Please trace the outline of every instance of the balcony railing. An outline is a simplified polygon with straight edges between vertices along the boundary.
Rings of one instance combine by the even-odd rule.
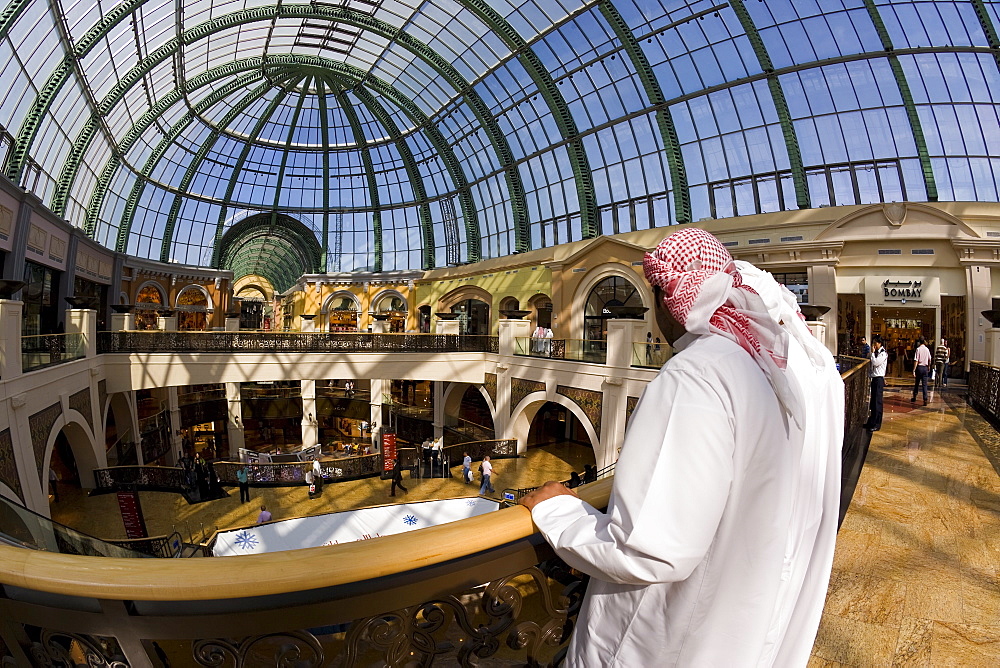
[[[555,556],[534,529],[526,508],[514,507],[427,529],[367,540],[288,552],[192,560],[103,558],[64,555],[0,545],[0,638],[14,665],[66,665],[71,647],[89,665],[197,665],[390,665],[469,664],[486,659],[517,665],[551,665],[556,663],[574,625],[585,584]],[[861,471],[846,464],[868,447],[863,426],[868,387],[865,360],[839,359],[845,384],[845,478]],[[597,508],[606,506],[612,483],[611,478],[577,488],[580,495]],[[242,540],[256,540],[251,526]]]
[[[1000,368],[983,362],[970,362],[968,399],[970,404],[995,425],[1000,421]]]
[[[78,359],[85,357],[86,352],[84,336],[78,332],[68,334],[52,334],[28,336],[21,336],[22,371],[26,372]]]
[[[602,340],[556,339],[542,339],[527,337],[517,337],[515,354],[523,356],[568,360],[599,364],[605,364],[607,359],[607,342]]]
[[[425,334],[233,332],[122,331],[98,333],[98,353],[189,353],[198,352],[213,353],[266,352],[275,353],[315,352],[358,353],[421,352],[498,352],[498,338],[494,336],[447,335]]]
[[[648,343],[644,341],[642,342],[632,342],[632,358],[631,367],[658,369],[672,356],[672,347],[667,343]]]
[[[203,559],[122,559],[66,556],[0,545],[0,580],[7,594],[0,598],[3,639],[15,665],[68,665],[69,647],[83,655],[86,665],[237,665],[468,665],[486,659],[513,665],[553,665],[570,635],[583,593],[583,583],[551,551],[534,529],[527,509],[515,507],[418,531],[351,543],[279,553]],[[586,500],[598,507],[606,506],[610,480],[577,489]]]

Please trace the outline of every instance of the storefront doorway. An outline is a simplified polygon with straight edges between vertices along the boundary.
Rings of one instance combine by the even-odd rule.
[[[913,356],[916,340],[922,338],[929,343],[935,339],[935,334],[938,330],[936,312],[935,308],[889,307],[873,307],[871,311],[871,337],[880,336],[889,355],[889,362],[886,375],[890,377],[909,377],[913,371]]]

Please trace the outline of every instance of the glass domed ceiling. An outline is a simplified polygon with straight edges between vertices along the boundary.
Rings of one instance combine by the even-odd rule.
[[[326,271],[412,269],[466,262],[595,236],[682,222],[809,207],[886,201],[963,200],[998,201],[1000,141],[996,96],[1000,90],[1000,3],[987,1],[801,0],[686,2],[659,0],[468,0],[300,2],[165,0],[10,0],[0,14],[0,81],[8,93],[0,103],[0,148],[7,177],[36,194],[47,206],[109,247],[144,257],[219,267],[226,232],[246,219],[295,220],[315,235]]]

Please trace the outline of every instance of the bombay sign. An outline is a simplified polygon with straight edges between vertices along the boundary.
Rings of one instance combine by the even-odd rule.
[[[908,300],[918,301],[922,301],[923,281],[916,280],[906,281],[895,281],[887,279],[882,283],[883,296],[885,301],[899,301],[904,303]]]

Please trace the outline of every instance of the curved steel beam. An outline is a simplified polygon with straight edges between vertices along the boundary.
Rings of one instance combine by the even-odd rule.
[[[664,103],[665,98],[657,77],[634,34],[611,0],[604,0],[600,6],[601,12],[612,28],[632,63],[651,105],[661,105],[656,113],[656,117],[670,171],[674,203],[674,215],[677,223],[687,223],[692,221],[690,194],[683,157],[674,123],[670,111]]]
[[[740,23],[757,57],[761,69],[765,74],[777,116],[781,127],[788,156],[797,205],[801,208],[811,208],[807,181],[800,148],[785,95],[778,76],[774,72],[774,67],[762,38],[742,0],[731,0],[730,4]]]
[[[146,178],[137,178],[119,221],[116,251],[125,252],[133,223],[136,210],[147,183]],[[147,158],[141,174],[145,175],[151,173],[180,134],[194,120],[195,115],[189,112],[174,124]],[[231,122],[271,87],[271,82],[265,82],[249,93],[227,113],[223,120]],[[94,197],[88,216],[88,220],[93,220],[95,225],[99,215],[102,202],[107,189],[107,185],[102,190],[95,189]],[[112,172],[107,172],[109,178],[104,182],[109,185]],[[206,102],[210,101],[214,104],[217,100],[206,98]],[[210,142],[213,146],[217,137]],[[207,110],[208,104],[201,108]]]
[[[334,94],[349,123],[355,138],[355,144],[360,147],[361,154],[369,195],[369,200],[373,210],[372,224],[373,228],[373,263],[375,272],[382,272],[383,258],[381,213],[379,209],[380,200],[369,148],[360,122],[352,102],[342,90],[338,90]],[[322,96],[321,103],[324,120],[324,141],[328,143],[326,124],[326,111]],[[328,195],[329,189],[325,189],[324,194],[324,208],[328,213],[329,209]],[[328,154],[324,153],[324,172],[328,171]]]
[[[184,201],[181,193],[187,192],[202,163],[206,159],[213,148],[219,137],[219,132],[213,131],[201,146],[198,152],[189,164],[178,186],[178,191],[174,196],[165,226],[161,243],[161,262],[169,261],[172,242],[177,219]],[[231,124],[257,99],[266,91],[263,86],[250,93],[227,113],[219,124],[225,126]],[[277,183],[282,183],[280,172]],[[280,193],[280,187],[276,187],[276,191]],[[131,220],[127,226],[131,229]],[[284,172],[284,162],[281,168]],[[258,95],[254,93],[261,91]]]
[[[227,204],[231,199],[244,165],[253,146],[253,139],[258,136],[286,96],[289,91],[283,88],[278,91],[265,110],[258,119],[247,140],[236,163],[233,168],[217,221],[215,249],[219,247],[226,218]]]
[[[459,0],[460,4],[468,9],[499,37],[517,56],[518,60],[532,79],[550,110],[564,140],[575,179],[581,218],[581,234],[584,239],[596,237],[600,232],[596,201],[596,193],[586,151],[570,109],[547,69],[528,43],[505,19],[484,0]],[[530,249],[530,237],[525,228],[524,233],[525,250]]]
[[[425,61],[463,96],[489,137],[505,176],[510,194],[515,221],[515,231],[525,244],[528,240],[524,190],[507,140],[486,104],[454,66],[427,45],[398,28],[364,13],[349,8],[324,5],[278,5],[242,10],[221,16],[184,31],[181,35],[170,40],[144,58],[119,80],[100,103],[96,113],[106,116],[120,101],[127,91],[157,66],[173,56],[182,45],[189,45],[220,31],[259,21],[286,18],[314,18],[345,23],[374,33],[386,39],[393,40]],[[140,4],[140,0],[130,0],[116,7],[82,38],[51,75],[36,97],[8,157],[5,171],[13,181],[19,179],[42,120],[73,70],[72,59],[84,57],[95,44]]]
[[[323,149],[322,154],[323,184],[330,184],[330,155],[329,124],[325,85],[322,79],[317,78],[317,93],[320,110],[321,141]],[[322,246],[323,251],[321,267],[324,272],[329,271],[329,232],[330,200],[330,189],[328,185],[322,189],[323,201]],[[374,246],[380,253],[381,235],[381,223],[379,215],[377,225],[373,222],[373,236],[377,241]],[[380,267],[381,257],[377,257],[376,265]],[[368,170],[369,182],[373,177],[370,170]]]
[[[878,9],[872,0],[864,0],[864,4],[872,21],[884,49],[902,99],[916,147],[923,175],[927,197],[929,201],[937,201],[938,195],[934,173],[920,119],[904,72],[898,57],[895,53],[891,38],[885,26]]]
[[[412,187],[415,191],[414,198],[420,202],[418,208],[423,246],[422,252],[423,262],[423,269],[427,270],[435,267],[435,252],[433,230],[430,212],[430,207],[427,201],[426,190],[416,162],[406,140],[401,138],[395,143],[399,152]],[[359,86],[353,90],[359,100],[366,106],[392,137],[400,134],[399,129],[392,117],[366,87]]]

